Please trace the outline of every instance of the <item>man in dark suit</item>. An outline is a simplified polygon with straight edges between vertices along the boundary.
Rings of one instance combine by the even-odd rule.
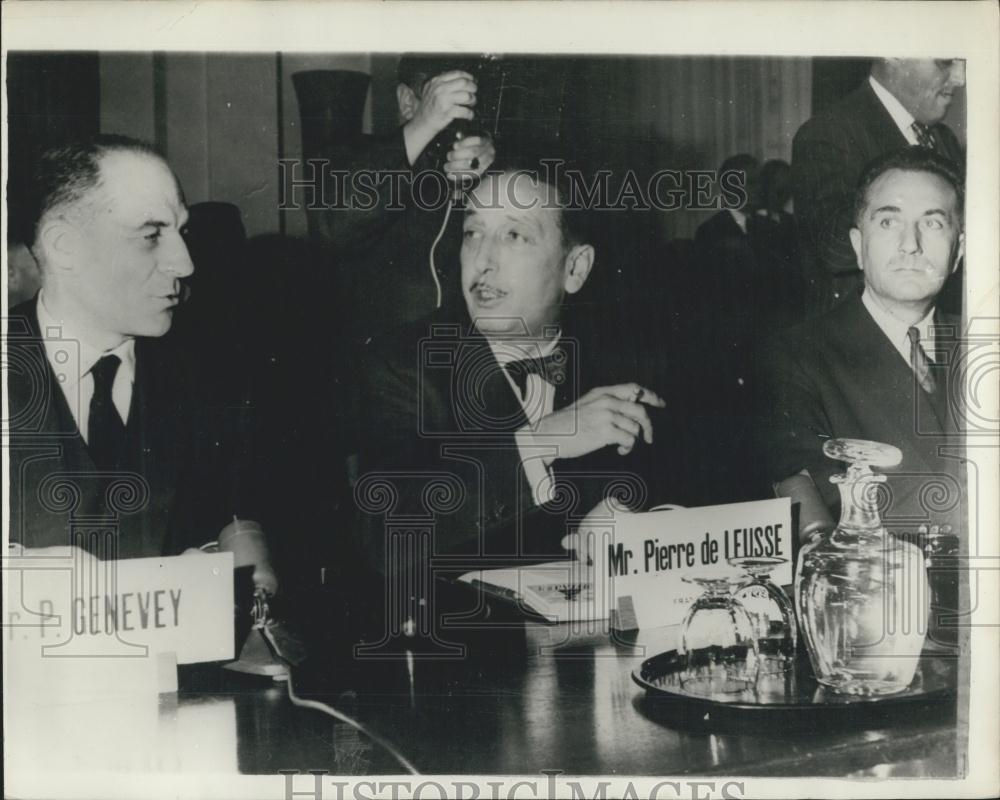
[[[401,323],[420,319],[440,305],[458,306],[462,302],[457,292],[457,227],[460,215],[447,216],[453,187],[481,176],[494,160],[494,147],[488,136],[472,135],[457,139],[449,126],[474,120],[478,86],[471,71],[471,60],[425,54],[405,54],[399,62],[396,94],[400,125],[391,135],[366,137],[347,145],[334,146],[326,154],[331,169],[346,171],[343,179],[327,182],[331,192],[338,187],[340,196],[326,197],[327,208],[314,214],[319,235],[337,262],[348,302],[348,334],[361,342]],[[451,235],[441,235],[448,221]],[[434,273],[429,258],[434,249]]]
[[[364,374],[362,475],[355,494],[362,514],[362,543],[377,568],[390,575],[415,559],[463,571],[493,563],[517,564],[565,555],[561,540],[610,490],[630,505],[641,506],[653,498],[642,476],[651,454],[656,413],[666,404],[654,391],[618,374],[622,358],[598,359],[585,340],[571,336],[563,301],[583,288],[596,258],[578,211],[568,209],[566,187],[547,182],[543,172],[510,170],[487,176],[467,201],[461,252],[461,285],[466,313],[451,318],[439,313],[371,346]],[[407,551],[394,538],[395,532],[419,528],[427,533],[426,543]]]
[[[179,353],[165,337],[181,297],[181,280],[194,270],[181,233],[188,216],[177,181],[166,161],[147,144],[123,137],[104,136],[51,149],[41,158],[34,180],[35,195],[26,238],[40,267],[43,287],[36,297],[11,310],[6,346],[9,362],[10,539],[30,549],[73,545],[104,559],[175,555],[226,534],[260,532],[250,478],[247,425],[209,404],[188,366],[195,353]],[[277,584],[265,558],[257,567],[257,580],[273,592]]]
[[[889,531],[913,534],[920,525],[950,525],[959,532],[964,499],[961,425],[951,399],[955,394],[948,380],[960,363],[958,321],[935,309],[941,289],[963,254],[963,182],[957,166],[927,148],[910,147],[885,156],[870,164],[861,178],[849,241],[864,279],[864,289],[824,315],[782,333],[764,355],[763,445],[769,479],[777,484],[805,471],[812,479],[829,508],[836,514],[840,500],[829,476],[844,471],[846,465],[824,457],[822,444],[831,437],[859,438],[892,444],[903,452],[902,464],[888,472],[888,501],[881,514]]]
[[[865,165],[879,156],[907,145],[929,146],[951,160],[962,163],[963,154],[955,135],[943,122],[956,90],[965,85],[965,64],[964,60],[904,59],[875,59],[867,81],[832,107],[807,121],[798,131],[793,142],[792,174],[795,211],[799,226],[804,276],[808,285],[807,316],[816,316],[852,294],[863,283],[847,235],[853,224],[853,199],[857,181]]]
[[[692,279],[703,304],[700,314],[694,314],[685,324],[692,332],[696,324],[703,360],[702,408],[711,415],[712,441],[719,442],[719,457],[714,459],[713,482],[724,499],[734,501],[757,498],[766,487],[754,471],[745,469],[753,453],[752,431],[753,427],[752,398],[756,344],[764,337],[799,320],[799,304],[788,289],[798,268],[794,261],[794,224],[788,214],[765,208],[762,202],[761,164],[749,153],[728,157],[720,167],[720,181],[729,181],[736,173],[743,188],[743,203],[721,209],[698,227],[695,238],[697,277]]]

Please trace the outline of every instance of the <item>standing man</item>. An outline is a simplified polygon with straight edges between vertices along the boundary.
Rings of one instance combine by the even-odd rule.
[[[478,134],[460,138],[449,127],[456,121],[475,121],[478,87],[472,73],[453,57],[407,54],[400,59],[396,95],[401,126],[388,137],[369,137],[351,147],[338,147],[329,154],[330,168],[347,172],[337,183],[343,188],[339,198],[326,198],[328,207],[317,216],[321,239],[329,246],[344,284],[350,337],[362,341],[400,324],[422,317],[441,305],[457,306],[460,302],[456,246],[461,215],[448,213],[453,188],[478,179],[495,159],[492,139]]]
[[[949,525],[960,532],[964,493],[960,420],[950,399],[957,394],[948,381],[960,366],[958,321],[936,309],[941,290],[963,254],[963,182],[957,166],[927,148],[910,147],[873,161],[863,174],[856,197],[854,224],[848,236],[865,288],[824,315],[781,334],[764,359],[766,396],[763,405],[763,447],[770,481],[778,483],[807,471],[836,519],[839,497],[829,478],[844,466],[823,456],[823,443],[831,437],[859,438],[893,444],[903,452],[902,464],[888,472],[888,504],[881,513],[889,531],[914,533],[919,525]]]
[[[965,85],[965,61],[960,59],[907,59],[890,58],[874,60],[868,80],[828,110],[807,121],[798,131],[793,142],[792,175],[795,213],[798,220],[804,276],[807,282],[807,317],[819,314],[849,297],[863,283],[847,236],[853,224],[852,204],[857,182],[865,165],[876,158],[906,145],[922,145],[960,164],[964,156],[955,135],[943,122],[956,91]]]
[[[188,215],[177,180],[166,161],[148,144],[124,137],[104,136],[52,149],[42,156],[33,183],[36,193],[26,238],[40,269],[42,287],[37,296],[11,310],[6,343],[9,368],[10,539],[30,548],[77,545],[105,559],[173,555],[219,537],[221,531],[260,529],[248,504],[255,493],[248,484],[248,440],[230,441],[224,419],[201,396],[188,368],[194,353],[177,353],[165,339],[181,297],[181,280],[194,271],[182,234]],[[73,539],[72,519],[117,516],[119,526],[111,539]],[[277,587],[269,564],[256,574],[272,592]]]

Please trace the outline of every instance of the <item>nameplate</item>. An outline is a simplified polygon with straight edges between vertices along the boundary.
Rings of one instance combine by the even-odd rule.
[[[145,659],[156,665],[159,653],[172,653],[179,664],[228,660],[234,658],[233,561],[232,553],[202,554],[172,557],[98,561],[80,552],[61,548],[62,554],[50,555],[43,549],[4,559],[4,576],[7,590],[4,614],[7,643],[21,655],[46,661],[65,659]]]
[[[771,574],[771,580],[781,587],[792,583],[791,520],[790,501],[787,497],[766,500],[687,509],[677,509],[640,513],[616,512],[612,517],[587,519],[578,531],[588,542],[586,549],[594,563],[595,579],[606,581],[608,594],[614,599],[613,627],[624,630],[679,624],[701,589],[684,580],[685,576],[739,574],[728,559],[751,556],[776,557],[786,559]]]

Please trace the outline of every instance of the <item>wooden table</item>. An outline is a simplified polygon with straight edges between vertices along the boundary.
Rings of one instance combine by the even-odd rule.
[[[633,641],[613,641],[607,631],[572,631],[568,625],[521,624],[508,629],[485,630],[466,638],[469,650],[464,658],[452,660],[415,657],[411,663],[372,663],[371,670],[397,676],[398,690],[373,689],[351,698],[313,690],[311,695],[335,704],[392,741],[421,772],[436,774],[541,774],[543,769],[583,775],[656,775],[711,774],[767,776],[943,777],[956,775],[958,756],[955,701],[947,699],[888,728],[797,731],[772,730],[751,719],[745,729],[722,733],[681,728],[662,702],[645,694],[630,676],[644,658],[673,647],[677,632],[673,627],[642,633]],[[245,695],[241,700],[253,722],[239,738],[248,753],[239,768],[265,772],[278,768],[317,769],[356,774],[399,770],[383,751],[340,723],[310,720],[308,731],[285,740],[274,715],[288,712],[283,699],[268,710]],[[259,734],[266,730],[274,734],[264,741]],[[299,683],[309,682],[304,669]]]
[[[673,628],[645,633],[632,642],[612,642],[606,631],[576,633],[564,625],[518,624],[467,636],[468,651],[463,658],[371,662],[364,667],[370,686],[352,697],[332,688],[337,682],[317,656],[295,673],[299,691],[336,705],[392,741],[424,774],[519,774],[541,778],[543,770],[559,770],[568,775],[686,775],[912,777],[954,777],[958,758],[954,700],[888,728],[794,732],[770,729],[749,720],[746,729],[720,733],[686,730],[632,682],[631,671],[644,658],[673,646]],[[213,686],[139,701],[58,707],[38,723],[43,743],[20,742],[32,751],[32,770],[158,771],[185,774],[275,775],[281,770],[324,770],[333,775],[399,774],[401,770],[383,749],[347,725],[315,710],[296,707],[289,700],[286,686],[262,677],[238,675],[210,665]]]

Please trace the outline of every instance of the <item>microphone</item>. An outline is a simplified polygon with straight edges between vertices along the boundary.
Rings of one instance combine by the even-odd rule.
[[[232,552],[234,556],[234,568],[254,566],[253,579],[255,587],[262,589],[269,595],[274,595],[278,588],[278,579],[271,565],[270,554],[263,528],[257,522],[250,520],[241,520],[234,514],[233,521],[220,532],[218,539],[218,550],[226,552]]]

